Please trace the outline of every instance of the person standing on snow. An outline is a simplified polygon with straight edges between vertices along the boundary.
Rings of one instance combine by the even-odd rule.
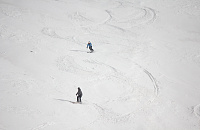
[[[76,94],[77,98],[77,102],[80,102],[81,103],[82,92],[80,88],[78,86],[78,92]]]
[[[87,49],[89,46],[90,51],[93,52],[95,50],[92,49],[92,45],[90,41],[89,41],[87,45]]]

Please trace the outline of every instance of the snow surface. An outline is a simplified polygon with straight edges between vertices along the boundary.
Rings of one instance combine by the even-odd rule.
[[[200,130],[200,23],[200,0],[0,0],[0,130]],[[76,93],[79,86],[83,92],[82,104],[74,104],[70,102],[76,101]],[[92,42],[95,51],[92,53],[87,53],[86,45],[88,41]]]

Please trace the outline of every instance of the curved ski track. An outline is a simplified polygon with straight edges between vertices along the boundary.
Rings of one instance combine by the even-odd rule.
[[[159,88],[155,78],[154,77],[150,72],[145,69],[143,69],[143,70],[149,77],[153,83],[154,88],[154,92],[156,96],[158,96],[159,90]]]
[[[194,113],[196,117],[200,119],[200,104],[199,104],[195,106],[194,109]]]
[[[159,92],[159,87],[155,78],[149,71],[143,68],[143,67],[136,63],[133,63],[136,65],[145,72],[152,82],[153,83],[155,96],[158,96]]]

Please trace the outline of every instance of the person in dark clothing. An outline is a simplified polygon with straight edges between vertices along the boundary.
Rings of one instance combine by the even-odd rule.
[[[78,92],[76,94],[77,98],[77,102],[81,102],[82,92],[80,88],[78,86]]]

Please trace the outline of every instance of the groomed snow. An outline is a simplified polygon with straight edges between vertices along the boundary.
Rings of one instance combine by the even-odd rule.
[[[200,0],[194,0],[78,0],[0,0],[0,130],[200,130],[200,23]],[[78,86],[83,90],[82,104],[76,104],[70,103],[76,101],[76,94]],[[89,54],[86,46],[88,41],[92,41],[94,52]]]

